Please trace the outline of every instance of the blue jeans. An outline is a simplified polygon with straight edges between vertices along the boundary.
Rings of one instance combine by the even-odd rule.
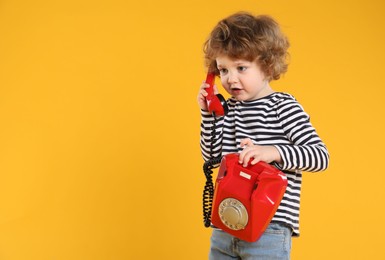
[[[286,260],[290,259],[291,243],[292,230],[288,227],[277,223],[271,223],[258,241],[250,243],[239,239],[219,229],[214,229],[211,238],[211,243],[209,257],[210,260],[226,260],[230,259],[255,260],[255,259],[262,260]]]

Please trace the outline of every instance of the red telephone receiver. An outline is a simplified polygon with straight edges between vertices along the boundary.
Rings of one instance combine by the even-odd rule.
[[[223,157],[221,163],[216,181],[211,219],[213,225],[234,236],[249,242],[254,242],[259,239],[267,227],[274,215],[286,190],[287,184],[287,178],[284,173],[269,164],[262,162],[244,167],[238,162],[238,154],[228,154]]]
[[[226,115],[228,111],[228,107],[225,98],[220,94],[214,94],[214,88],[213,90],[215,79],[215,74],[209,72],[207,75],[206,79],[206,83],[210,85],[209,86],[206,90],[208,94],[206,97],[207,104],[209,112],[213,114],[215,116],[222,116]]]

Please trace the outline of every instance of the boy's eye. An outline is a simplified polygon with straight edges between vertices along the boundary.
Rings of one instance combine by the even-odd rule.
[[[241,72],[246,70],[248,68],[244,66],[239,66],[238,68],[239,72],[240,70]]]
[[[222,69],[224,68],[220,69],[219,70],[220,74],[222,75],[227,73],[227,69]]]

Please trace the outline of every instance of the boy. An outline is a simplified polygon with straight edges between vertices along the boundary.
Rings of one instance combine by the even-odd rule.
[[[201,151],[205,161],[218,156],[230,153],[239,153],[239,163],[245,166],[249,163],[254,164],[260,161],[270,163],[285,173],[288,179],[288,186],[279,207],[267,229],[258,241],[251,243],[240,240],[218,229],[213,229],[209,258],[214,259],[290,259],[291,243],[291,236],[299,236],[299,217],[302,171],[314,172],[324,170],[328,167],[329,155],[326,147],[314,129],[302,107],[290,94],[275,92],[270,85],[270,81],[279,79],[281,74],[286,73],[289,42],[275,21],[267,16],[254,16],[248,13],[237,13],[220,21],[213,30],[204,45],[205,60],[209,71],[213,71],[220,77],[223,87],[232,96],[226,101],[229,111],[227,115],[216,119],[207,111],[206,92],[207,84],[203,83],[200,88],[198,96],[198,103],[201,109],[202,118],[201,129]],[[215,119],[215,143],[212,143],[212,126]]]

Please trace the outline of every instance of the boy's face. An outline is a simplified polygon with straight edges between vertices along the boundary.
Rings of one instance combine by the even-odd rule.
[[[271,94],[273,91],[270,86],[268,81],[256,62],[252,62],[245,60],[238,59],[236,60],[230,59],[227,55],[217,56],[216,60],[217,66],[220,73],[221,82],[226,91],[236,99],[240,101],[248,101],[258,99],[267,95]]]

